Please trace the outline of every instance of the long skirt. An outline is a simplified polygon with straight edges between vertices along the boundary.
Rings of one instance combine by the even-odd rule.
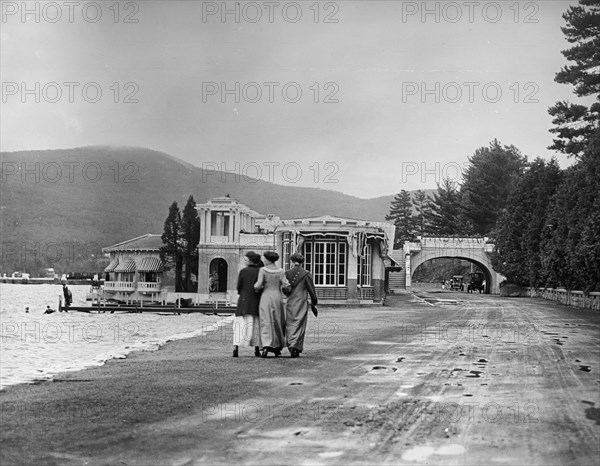
[[[293,293],[288,299],[286,310],[286,329],[287,345],[290,350],[295,349],[302,353],[308,317],[309,303],[306,298],[306,292],[297,294]]]
[[[238,346],[249,346],[253,347],[257,346],[261,346],[260,337],[260,329],[258,316],[248,315],[244,315],[242,316],[235,316],[233,324],[233,345]]]
[[[264,291],[261,297],[259,308],[260,318],[260,329],[261,343],[263,348],[268,348],[274,350],[281,350],[285,344],[285,312],[280,291],[277,289],[276,291],[268,290]]]

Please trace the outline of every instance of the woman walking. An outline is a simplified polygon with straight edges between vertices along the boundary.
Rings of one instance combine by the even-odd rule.
[[[254,284],[256,283],[262,263],[260,259],[260,255],[252,251],[248,251],[244,258],[246,267],[239,272],[237,290],[239,296],[233,326],[233,357],[238,357],[239,346],[254,346],[255,350],[255,356],[260,356],[260,341],[259,310],[260,294],[255,291]]]
[[[316,317],[316,305],[318,301],[313,280],[309,272],[302,268],[305,259],[301,254],[295,253],[290,258],[293,266],[290,270],[286,272],[286,276],[291,286],[291,292],[288,298],[286,309],[286,327],[287,345],[292,358],[297,358],[303,350],[303,346],[305,335],[309,307],[308,296],[310,295],[311,302],[310,304]]]
[[[289,290],[289,284],[285,276],[285,271],[274,263],[279,259],[279,255],[273,251],[268,251],[263,254],[265,265],[259,272],[257,281],[254,286],[257,291],[262,290],[259,307],[260,325],[260,334],[262,346],[263,347],[261,357],[266,358],[269,351],[279,356],[285,343],[285,314],[282,297],[282,288]]]

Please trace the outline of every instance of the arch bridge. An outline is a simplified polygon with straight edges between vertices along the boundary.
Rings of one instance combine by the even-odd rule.
[[[499,284],[504,277],[493,270],[490,258],[495,246],[488,242],[488,237],[418,237],[417,242],[405,242],[403,250],[405,261],[405,286],[407,290],[411,288],[413,272],[422,264],[432,259],[445,258],[454,258],[468,261],[478,266],[484,272],[486,283],[485,293],[500,294]]]

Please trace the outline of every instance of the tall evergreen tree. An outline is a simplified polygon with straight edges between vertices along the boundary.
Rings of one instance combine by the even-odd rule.
[[[599,125],[600,117],[600,74],[598,70],[600,63],[600,2],[596,0],[579,0],[579,6],[571,6],[563,16],[568,25],[561,29],[567,41],[574,45],[562,53],[568,61],[573,63],[562,68],[555,76],[555,82],[573,85],[575,94],[579,97],[595,96],[596,100],[589,106],[581,104],[574,104],[567,101],[559,101],[549,109],[549,114],[555,118],[551,122],[556,126],[549,130],[557,136],[550,148],[566,154],[578,157],[584,152],[588,142]]]
[[[438,187],[431,204],[431,210],[425,211],[425,220],[430,227],[430,232],[435,235],[440,236],[454,236],[468,233],[467,225],[461,211],[461,202],[460,192],[456,184],[448,178],[444,178]]]
[[[495,229],[491,235],[496,246],[492,259],[494,270],[506,276],[509,282],[527,286],[537,287],[546,283],[546,278],[542,272],[541,242],[547,226],[547,214],[551,200],[561,181],[561,171],[555,159],[547,163],[538,157],[531,163],[526,171],[516,184],[515,189],[509,196],[506,209],[501,213]]]
[[[164,245],[160,249],[160,257],[167,270],[175,268],[175,287],[176,291],[182,291],[184,289],[181,276],[182,272],[183,256],[181,233],[181,215],[176,201],[170,205],[168,216],[164,223],[164,231],[161,237]]]
[[[515,146],[502,146],[499,141],[493,140],[488,147],[477,149],[473,156],[469,158],[470,164],[463,176],[464,180],[461,189],[462,202],[464,215],[469,221],[473,233],[484,236],[490,233],[495,225],[499,214],[505,208],[509,194],[513,189],[517,181],[523,172],[527,160]]]
[[[571,7],[563,16],[568,25],[562,29],[567,40],[575,46],[562,52],[566,59],[574,64],[563,68],[555,77],[555,81],[572,85],[578,97],[595,96],[595,101],[589,106],[560,101],[549,110],[555,127],[549,130],[558,136],[551,148],[576,157],[578,162],[565,171],[564,180],[553,199],[547,222],[549,226],[544,234],[542,266],[551,286],[563,286],[569,289],[581,289],[586,293],[600,290],[600,72],[600,4],[599,0],[580,0],[578,6]]]
[[[600,291],[600,130],[596,130],[581,157],[580,161],[565,171],[564,181],[559,187],[553,200],[547,222],[549,227],[544,238],[542,263],[544,272],[549,276],[549,286],[563,286],[570,290],[579,289],[587,293],[591,291]]]
[[[416,238],[416,221],[412,211],[412,206],[410,193],[405,190],[401,190],[394,198],[391,203],[390,213],[386,216],[386,220],[393,222],[396,227],[395,233],[394,244],[395,248],[402,248],[405,241],[414,241]]]
[[[416,229],[420,236],[425,236],[434,232],[430,223],[430,220],[432,216],[432,212],[434,208],[432,199],[422,190],[416,191],[412,202],[416,212]]]
[[[183,262],[185,275],[184,280],[185,288],[187,292],[193,292],[198,291],[193,288],[191,277],[192,271],[198,271],[198,253],[197,246],[199,241],[200,231],[200,221],[196,208],[195,210],[196,203],[192,195],[190,196],[184,208],[181,220],[181,239],[183,251]]]

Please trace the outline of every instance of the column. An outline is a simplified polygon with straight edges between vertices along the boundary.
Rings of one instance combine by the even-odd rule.
[[[206,241],[206,224],[205,213],[205,209],[201,208],[199,210],[200,231],[200,237],[199,242],[202,243]]]
[[[230,210],[228,214],[229,216],[228,242],[234,242],[234,215],[232,210]]]
[[[211,211],[210,209],[206,209],[205,213],[206,219],[206,240],[209,241],[212,234],[212,218]]]
[[[374,300],[379,301],[385,294],[385,264],[383,259],[381,256],[381,251],[382,241],[377,241],[373,243],[371,261],[372,259],[372,283],[374,294]]]
[[[406,282],[405,286],[407,290],[411,289],[411,255],[410,253],[405,255],[405,264]]]
[[[239,242],[240,240],[240,232],[239,234],[241,227],[241,218],[240,211],[236,209],[235,216],[235,221],[234,238],[234,242]]]
[[[223,213],[221,212],[217,212],[217,223],[216,228],[217,236],[222,236],[223,234],[223,230],[222,232],[223,226]]]
[[[350,239],[351,244],[349,248],[349,252],[347,258],[347,301],[358,301],[357,278],[358,271],[357,242],[355,237]]]

